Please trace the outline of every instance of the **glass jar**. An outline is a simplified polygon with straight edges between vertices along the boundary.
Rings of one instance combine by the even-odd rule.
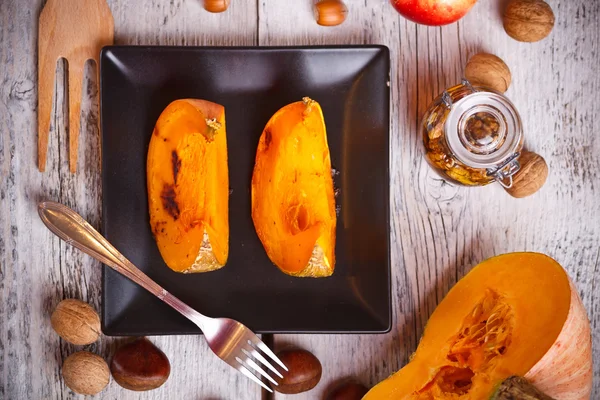
[[[506,188],[512,187],[512,177],[520,168],[518,159],[523,146],[523,134],[520,116],[512,103],[503,95],[488,88],[471,85],[466,79],[461,84],[447,89],[433,101],[424,115],[421,125],[426,153],[426,158],[432,167],[445,179],[451,182],[468,186],[482,186],[496,181]]]

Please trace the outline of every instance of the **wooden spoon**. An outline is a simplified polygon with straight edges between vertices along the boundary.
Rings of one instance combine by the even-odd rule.
[[[106,0],[48,0],[40,15],[39,22],[38,57],[38,167],[41,172],[45,170],[47,152],[54,79],[57,60],[62,57],[68,61],[69,113],[69,168],[72,173],[76,172],[77,166],[78,142],[80,126],[80,109],[82,94],[82,85],[85,62],[90,59],[96,60],[97,74],[99,70],[99,54],[102,47],[113,43],[114,35],[114,21]]]

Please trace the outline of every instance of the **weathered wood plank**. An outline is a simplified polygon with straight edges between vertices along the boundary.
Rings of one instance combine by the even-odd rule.
[[[60,377],[60,365],[69,354],[83,348],[62,342],[50,327],[49,316],[58,302],[64,298],[73,297],[88,301],[99,310],[101,291],[101,268],[99,263],[59,240],[43,226],[37,215],[37,201],[44,199],[60,201],[74,208],[96,227],[100,227],[101,209],[100,140],[97,127],[97,90],[94,65],[87,65],[82,118],[78,173],[73,175],[68,170],[67,110],[65,104],[65,67],[59,62],[46,173],[38,173],[36,166],[37,143],[36,116],[36,80],[37,16],[42,6],[41,1],[20,2],[3,0],[0,5],[0,103],[0,169],[2,175],[0,189],[0,399],[78,398],[64,386]],[[205,12],[197,1],[118,1],[109,1],[115,19],[117,44],[214,45],[256,45],[256,4],[235,1],[227,13],[216,15]],[[199,398],[204,400],[260,398],[260,388],[214,356],[201,336],[151,337],[172,362],[172,376],[163,387],[148,393],[130,392],[112,382],[102,394],[104,398],[137,399]],[[103,337],[99,342],[85,348],[103,355],[107,360],[122,339]]]
[[[504,33],[501,22],[501,2],[481,2],[459,23],[440,28],[418,26],[398,16],[386,2],[347,1],[351,13],[343,25],[333,28],[318,27],[312,18],[309,1],[293,5],[262,1],[259,10],[259,44],[278,44],[382,43],[389,46],[392,54],[392,77],[391,174],[393,305],[395,313],[394,328],[390,334],[382,336],[354,335],[277,335],[276,341],[278,348],[292,343],[313,351],[324,364],[323,381],[313,390],[294,399],[319,399],[336,379],[353,376],[366,384],[374,384],[405,364],[416,345],[428,317],[454,283],[478,262],[495,254],[523,250],[540,251],[552,255],[567,268],[579,288],[592,322],[595,348],[600,344],[597,288],[598,252],[597,238],[600,233],[600,205],[597,200],[600,145],[591,125],[600,113],[592,101],[600,83],[597,72],[600,13],[598,5],[585,2],[551,2],[557,17],[557,26],[550,39],[534,44],[517,43]],[[513,85],[507,94],[521,111],[525,126],[527,147],[546,156],[552,174],[541,192],[527,199],[512,199],[498,185],[477,189],[458,188],[442,182],[423,160],[421,139],[417,132],[419,119],[433,98],[445,88],[459,82],[468,56],[480,51],[493,52],[506,60],[513,72]],[[600,396],[599,363],[596,359],[594,398]]]

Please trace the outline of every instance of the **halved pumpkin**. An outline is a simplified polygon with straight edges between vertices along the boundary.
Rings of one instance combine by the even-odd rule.
[[[223,106],[205,100],[185,99],[175,101],[168,105],[157,120],[149,145],[147,161],[147,181],[151,229],[165,263],[174,271],[187,273],[212,271],[225,265],[228,257],[229,238],[228,207],[229,191],[225,115]]]
[[[545,394],[560,400],[586,400],[590,398],[592,383],[591,339],[589,321],[577,292],[562,267],[550,257],[536,253],[512,253],[495,257],[481,263],[455,285],[430,317],[419,345],[409,364],[376,386],[365,396],[364,400],[426,400],[447,400],[452,399],[471,400],[490,399],[502,381],[513,375],[524,377]]]
[[[334,194],[330,157],[323,114],[320,105],[314,100],[305,98],[301,101],[287,105],[275,113],[268,122],[259,140],[251,186],[252,216],[256,231],[270,259],[286,274],[303,277],[324,277],[333,274],[335,262],[335,238],[336,218]]]

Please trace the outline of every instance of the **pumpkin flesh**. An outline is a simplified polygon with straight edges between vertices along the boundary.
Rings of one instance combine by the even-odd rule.
[[[572,312],[572,288],[568,276],[558,263],[545,255],[534,253],[512,253],[492,258],[480,264],[454,286],[430,317],[419,345],[410,363],[396,373],[373,388],[363,399],[369,400],[386,399],[436,400],[463,399],[468,400],[489,399],[499,384],[512,375],[528,377],[527,373],[535,367],[554,346],[560,336],[564,336],[565,325]],[[582,326],[590,326],[582,306],[576,313],[578,323]],[[575,362],[591,367],[591,348],[588,352]],[[584,391],[588,396],[592,378],[590,373],[589,386],[585,386],[588,378],[584,377]],[[549,395],[553,394],[554,387],[539,387]],[[575,395],[564,399],[585,399]],[[545,370],[545,377],[553,371]]]
[[[204,272],[221,268],[227,262],[229,233],[228,214],[228,199],[229,193],[226,132],[224,108],[220,105],[202,100],[186,99],[173,101],[161,114],[155,126],[149,145],[147,163],[147,180],[151,229],[165,263],[173,270],[179,272]]]
[[[306,99],[287,105],[274,114],[268,122],[259,140],[252,180],[252,217],[256,231],[271,261],[287,274],[306,277],[323,277],[333,274],[335,262],[334,254],[336,219],[331,163],[323,115],[319,104],[311,99]]]

